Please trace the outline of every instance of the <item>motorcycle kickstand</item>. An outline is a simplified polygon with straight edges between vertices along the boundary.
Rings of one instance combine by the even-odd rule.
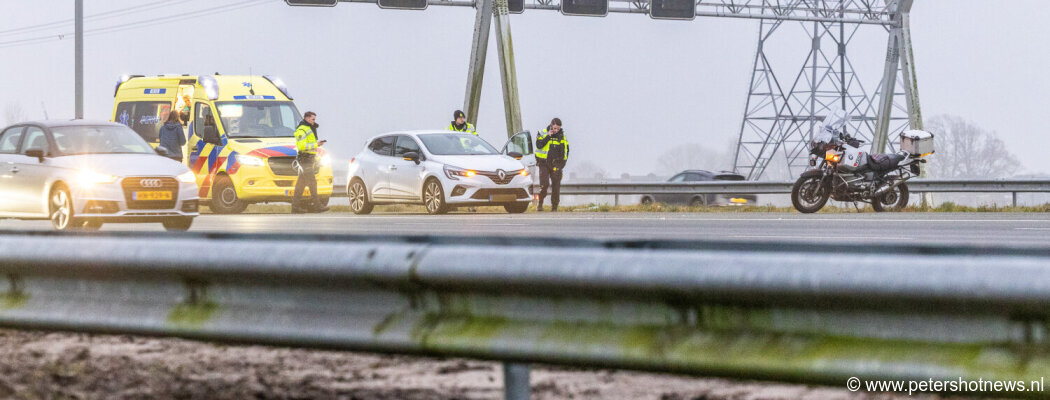
[[[855,208],[858,213],[861,212],[861,211],[857,202],[855,201],[854,200],[853,204]]]

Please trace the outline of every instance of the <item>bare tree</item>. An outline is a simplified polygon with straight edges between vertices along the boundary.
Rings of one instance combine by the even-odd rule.
[[[8,103],[5,108],[4,114],[6,121],[7,125],[9,125],[21,122],[28,120],[28,116],[23,109],[20,103],[14,102],[16,103]]]
[[[570,171],[570,179],[595,180],[603,180],[606,178],[607,172],[602,168],[593,162],[589,161],[583,161],[578,164],[571,165],[568,170]]]
[[[660,173],[668,174],[672,174],[689,169],[701,169],[717,171],[720,170],[730,169],[732,161],[730,153],[714,151],[700,144],[692,143],[688,143],[683,145],[677,146],[667,151],[661,155],[658,164]]]
[[[1017,158],[1007,150],[1005,144],[994,131],[986,130],[958,116],[941,115],[927,121],[927,129],[935,135],[935,154],[929,157],[928,172],[931,177],[947,179],[970,179],[993,178],[1012,176],[1021,170],[1021,164]]]

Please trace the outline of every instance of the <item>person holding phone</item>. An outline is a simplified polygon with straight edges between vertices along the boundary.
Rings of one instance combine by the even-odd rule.
[[[560,201],[560,186],[563,175],[563,169],[567,162],[569,151],[569,144],[562,126],[562,121],[558,118],[553,118],[548,127],[538,132],[536,142],[536,152],[537,162],[540,172],[540,178],[541,190],[538,196],[538,204],[537,211],[543,211],[543,204],[550,188],[551,194],[551,211],[556,212]]]
[[[296,162],[298,166],[298,171],[292,207],[292,213],[321,212],[329,211],[328,207],[322,204],[318,192],[316,178],[316,161],[317,149],[325,144],[325,140],[317,141],[317,130],[319,126],[316,122],[316,113],[308,110],[294,133],[297,150]],[[309,186],[312,206],[305,206],[302,202],[303,190]]]

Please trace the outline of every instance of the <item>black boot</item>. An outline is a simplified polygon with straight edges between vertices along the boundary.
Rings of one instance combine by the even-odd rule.
[[[543,203],[541,202],[539,202],[537,206],[537,212],[542,212],[544,211],[543,207]]]
[[[314,201],[313,212],[318,213],[322,213],[328,211],[329,211],[329,207],[322,204],[319,198],[314,198]]]
[[[309,212],[303,207],[302,207],[301,203],[295,202],[292,203],[291,212],[293,214],[301,214]]]

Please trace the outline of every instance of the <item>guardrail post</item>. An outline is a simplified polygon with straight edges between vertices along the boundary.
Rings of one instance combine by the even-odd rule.
[[[1015,209],[1018,205],[1018,199],[1017,201],[1018,196],[1017,192],[1012,192],[1012,205]]]
[[[620,198],[618,194],[616,195],[614,195],[614,204],[615,206],[619,206],[620,204],[619,198],[620,200]]]
[[[529,400],[531,395],[530,382],[530,368],[527,364],[507,363],[503,363],[504,386],[505,400]]]

